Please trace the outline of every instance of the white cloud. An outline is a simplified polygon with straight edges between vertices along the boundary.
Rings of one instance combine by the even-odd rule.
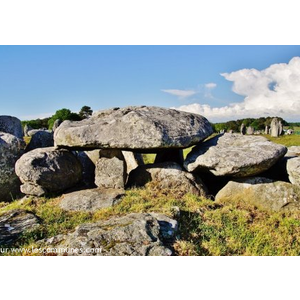
[[[234,72],[220,74],[227,80],[233,82],[233,92],[245,96],[243,102],[237,103],[231,103],[223,107],[213,107],[196,103],[179,107],[176,109],[197,113],[203,115],[213,121],[218,121],[248,117],[273,116],[280,116],[288,120],[292,120],[300,119],[300,57],[295,57],[287,64],[283,63],[279,64],[274,64],[261,71],[254,69],[244,69]]]
[[[216,88],[217,84],[215,83],[207,83],[206,85],[205,83],[205,88],[209,89],[213,89]]]
[[[178,96],[180,98],[186,98],[194,95],[198,92],[194,90],[187,90],[171,89],[163,89],[160,91],[166,92],[164,93],[168,93],[172,95]]]

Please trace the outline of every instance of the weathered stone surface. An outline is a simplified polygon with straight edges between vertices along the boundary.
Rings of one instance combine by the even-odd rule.
[[[80,162],[82,167],[82,181],[85,186],[90,187],[95,187],[95,164],[100,157],[100,150],[94,150],[90,151],[72,151],[72,152]],[[96,160],[94,160],[94,157],[96,157]]]
[[[130,151],[122,151],[123,156],[125,160],[126,166],[127,175],[128,177],[129,173],[140,165],[144,165],[144,163],[143,159],[142,154],[138,153],[135,153]]]
[[[91,188],[96,187],[95,182],[95,171],[96,165],[99,159],[104,157],[105,158],[111,158],[116,157],[121,160],[125,160],[121,150],[107,149],[95,149],[97,150],[83,151],[72,151],[72,152],[77,158],[80,162],[82,166],[82,181],[85,186]]]
[[[35,149],[40,148],[52,147],[54,146],[53,133],[48,131],[40,130],[33,134],[31,139],[26,149],[27,152]]]
[[[23,131],[22,127],[21,122],[18,118],[10,116],[0,116],[0,132],[8,133],[15,136],[20,139],[23,139]]]
[[[298,156],[294,157],[293,157],[287,160],[287,165],[286,163],[287,168],[287,172],[289,177],[290,182],[297,185],[300,185],[300,157],[296,157]]]
[[[53,147],[43,148],[33,150],[23,155],[16,163],[16,173],[19,177],[22,183],[26,184],[30,184],[34,186],[39,186],[47,192],[59,192],[71,187],[81,180],[82,172],[81,165],[74,155],[67,150],[63,149],[57,149]]]
[[[290,146],[292,147],[288,147],[288,150],[286,154],[287,157],[298,156],[300,156],[300,146]]]
[[[73,254],[69,253],[68,255],[81,255],[90,256],[94,255],[103,256],[167,256],[172,255],[172,250],[166,244],[173,240],[178,226],[176,221],[162,215],[142,213],[135,213],[126,216],[113,218],[107,221],[102,221],[91,224],[83,224],[78,227],[73,234],[70,235],[65,242],[60,245],[64,248],[83,250]]]
[[[266,138],[258,136],[245,136],[237,134],[225,134],[224,135],[215,137],[196,147],[189,153],[184,163],[185,168],[190,172],[210,172],[217,176],[224,176],[243,177],[256,175],[268,169],[278,161],[282,157],[286,154],[287,148],[281,145],[276,144],[269,141]]]
[[[157,188],[162,189],[169,189],[180,197],[187,193],[190,193],[199,196],[206,196],[207,192],[206,188],[201,180],[198,176],[191,174],[183,170],[182,167],[175,163],[165,162],[167,163],[153,164],[140,166],[131,172],[128,181],[128,186],[131,187],[135,186],[140,187],[145,186],[148,182],[155,181]]]
[[[96,188],[98,189],[90,189],[82,190],[70,193],[64,195],[60,203],[60,207],[65,210],[70,211],[90,211],[92,212],[99,209],[113,206],[119,203],[121,199],[124,194],[124,190],[120,190],[105,188],[107,189]]]
[[[16,210],[12,210],[5,213],[0,216],[0,246],[11,246],[19,239],[21,235],[32,230],[36,229],[39,224],[39,220],[33,213],[18,209]]]
[[[281,121],[277,118],[273,118],[271,122],[271,124],[270,133],[272,137],[277,137],[281,135],[282,133],[283,128],[282,125]]]
[[[276,211],[287,208],[288,206],[296,208],[300,200],[299,188],[296,186],[289,183],[280,181],[274,182],[269,179],[261,177],[255,177],[237,181],[230,181],[216,196],[215,201],[218,203],[222,203],[234,201],[238,200],[246,201],[255,205],[261,208],[269,210]]]
[[[13,135],[6,133],[0,132],[0,201],[11,201],[16,195],[20,194],[20,181],[15,172],[15,163],[23,153],[25,148],[25,142]]]
[[[62,147],[93,148],[112,148],[126,150],[140,150],[152,152],[157,149],[168,148],[184,148],[194,145],[209,136],[213,131],[211,125],[205,118],[200,115],[177,111],[178,110],[155,107],[140,106],[142,107],[134,107],[118,108],[97,112],[91,118],[76,122],[64,121],[55,132],[54,136],[55,144]]]
[[[21,185],[20,189],[23,194],[27,195],[31,195],[40,196],[38,197],[45,195],[47,192],[47,190],[41,186],[40,185],[28,182],[25,182],[25,183]]]
[[[95,175],[95,184],[99,187],[105,188],[124,189],[125,184],[127,177],[126,168],[124,160],[120,159],[116,157],[109,158],[103,157],[98,160],[96,164]]]
[[[249,135],[253,135],[254,133],[254,128],[250,126],[248,126],[247,129],[247,134]]]

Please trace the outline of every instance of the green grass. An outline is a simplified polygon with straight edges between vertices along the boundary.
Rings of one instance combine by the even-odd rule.
[[[174,207],[179,207],[180,211],[179,222],[179,237],[174,246],[176,255],[300,255],[300,212],[271,212],[260,210],[253,205],[240,201],[233,203],[217,204],[210,200],[187,194],[180,198],[176,193],[169,190],[158,190],[155,183],[149,183],[145,188],[129,190],[121,203],[111,208],[98,210],[94,213],[72,213],[61,210],[58,205],[61,198],[48,199],[44,198],[36,198],[23,201],[15,201],[0,208],[0,214],[8,210],[16,208],[22,208],[33,212],[42,219],[42,225],[32,233],[24,236],[18,246],[30,248],[36,245],[36,241],[43,238],[48,238],[60,234],[65,234],[74,230],[76,226],[82,223],[108,219],[114,216],[119,216],[136,212],[160,212],[172,217],[174,213]]]
[[[285,135],[275,138],[277,137],[272,137],[269,135],[264,135],[267,139],[275,143],[281,144],[287,147],[294,146],[300,146],[300,135],[292,134],[294,135]]]

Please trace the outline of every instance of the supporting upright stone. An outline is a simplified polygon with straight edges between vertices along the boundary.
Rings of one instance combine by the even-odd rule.
[[[96,164],[95,175],[95,183],[98,187],[103,188],[124,189],[127,178],[127,175],[125,161],[115,156],[110,158],[103,157],[98,160]]]
[[[130,172],[135,169],[139,166],[144,164],[143,158],[141,153],[136,153],[129,151],[122,151],[123,156],[125,160],[126,166],[127,175],[129,175]]]

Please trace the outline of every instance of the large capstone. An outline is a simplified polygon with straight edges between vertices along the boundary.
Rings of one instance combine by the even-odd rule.
[[[0,132],[8,133],[15,136],[20,139],[24,138],[23,137],[23,131],[22,127],[21,122],[18,118],[10,116],[0,116]]]
[[[267,170],[286,154],[287,148],[281,145],[276,144],[269,141],[266,138],[258,136],[245,136],[238,134],[229,134],[225,133],[224,135],[215,137],[193,148],[193,149],[188,155],[184,163],[185,168],[190,172],[210,172],[217,176],[226,176],[241,177],[252,176],[263,172]]]
[[[16,173],[19,177],[22,183],[21,189],[22,193],[40,196],[49,192],[59,192],[71,187],[80,181],[82,174],[81,164],[72,153],[64,149],[57,149],[53,147],[37,149],[35,149],[23,155],[16,163]]]
[[[109,148],[127,150],[140,150],[147,152],[168,148],[184,148],[192,146],[208,137],[214,131],[207,119],[199,115],[190,113],[182,112],[173,109],[169,109],[154,107],[140,106],[142,107],[134,107],[118,108],[101,111],[94,114],[91,118],[76,122],[64,121],[54,133],[54,137],[55,145],[61,147],[86,148]]]
[[[15,172],[15,163],[20,157],[23,153],[25,148],[25,142],[13,135],[6,133],[0,132],[0,201],[11,201],[16,196],[20,193],[20,181]]]

